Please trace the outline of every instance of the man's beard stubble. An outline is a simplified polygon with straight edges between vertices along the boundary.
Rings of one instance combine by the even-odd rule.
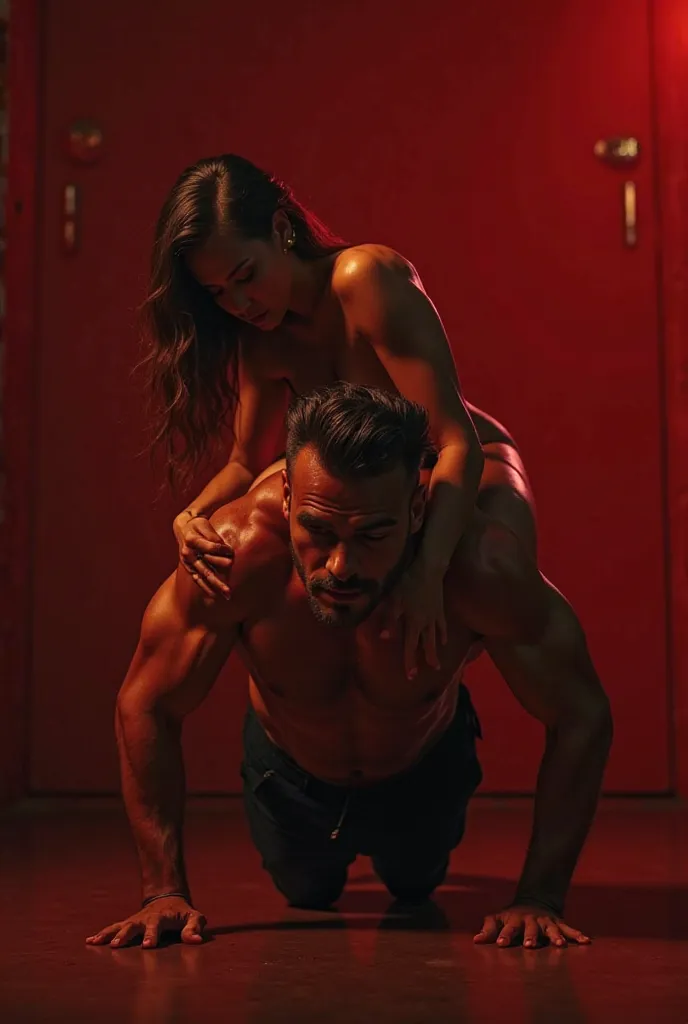
[[[308,597],[310,609],[318,622],[331,626],[357,626],[367,619],[374,610],[395,587],[410,564],[417,548],[417,536],[409,535],[406,546],[398,562],[381,583],[357,578],[347,581],[347,589],[361,591],[361,595],[368,595],[368,601],[360,608],[353,609],[344,605],[340,608],[327,609],[318,601],[317,592],[343,590],[330,577],[311,585],[307,577],[303,566],[297,556],[291,541],[289,546],[293,562]]]

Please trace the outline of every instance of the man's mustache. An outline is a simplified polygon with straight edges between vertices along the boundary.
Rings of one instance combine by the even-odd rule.
[[[375,591],[376,587],[371,581],[361,580],[356,578],[350,580],[345,584],[340,583],[333,578],[329,577],[321,580],[316,580],[311,583],[311,591],[323,591],[334,592],[343,594],[352,593],[371,593]]]

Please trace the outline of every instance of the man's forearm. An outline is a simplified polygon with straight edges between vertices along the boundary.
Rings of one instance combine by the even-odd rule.
[[[139,856],[144,897],[168,891],[189,892],[183,856],[183,827],[185,792],[185,774],[179,724],[161,714],[143,709],[125,708],[118,705],[115,718],[124,802]]]
[[[548,730],[546,749],[539,771],[536,794],[533,831],[515,902],[541,901],[561,913],[575,867],[595,814],[612,737],[611,715],[604,711],[594,725],[562,726]]]

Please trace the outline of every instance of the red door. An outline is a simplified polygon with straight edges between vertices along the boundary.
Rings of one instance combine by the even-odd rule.
[[[134,313],[143,296],[152,227],[165,192],[181,169],[201,156],[235,150],[279,172],[343,235],[393,244],[417,265],[446,323],[468,398],[508,424],[522,447],[539,500],[542,569],[576,604],[615,709],[616,733],[607,791],[662,791],[668,787],[666,634],[653,163],[647,0],[489,0],[474,4],[429,0],[420,6],[396,1],[228,5],[218,0],[141,4],[132,0],[46,0],[45,9],[44,147],[38,445],[33,593],[32,787],[39,791],[113,791],[118,783],[112,725],[113,702],[133,649],[144,603],[176,560],[169,522],[183,499],[154,504],[158,481],[137,453],[145,441],[141,394],[130,372],[138,356]],[[485,791],[531,791],[542,746],[541,729],[526,717],[493,671],[479,667],[471,680],[484,727]],[[235,790],[246,677],[238,664],[228,672],[186,731],[190,789],[199,791]],[[100,124],[104,137],[104,157],[90,168],[70,163],[63,144],[70,123],[85,116]],[[638,166],[622,172],[592,155],[595,142],[614,136],[637,136],[642,149]],[[66,185],[81,189],[80,251],[66,255],[61,242],[61,206]],[[637,187],[638,245],[624,246],[621,194],[625,179]]]

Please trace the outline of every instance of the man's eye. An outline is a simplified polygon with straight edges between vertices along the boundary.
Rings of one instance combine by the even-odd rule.
[[[361,535],[363,540],[371,542],[377,542],[382,541],[386,539],[388,535],[386,534],[365,534]]]

